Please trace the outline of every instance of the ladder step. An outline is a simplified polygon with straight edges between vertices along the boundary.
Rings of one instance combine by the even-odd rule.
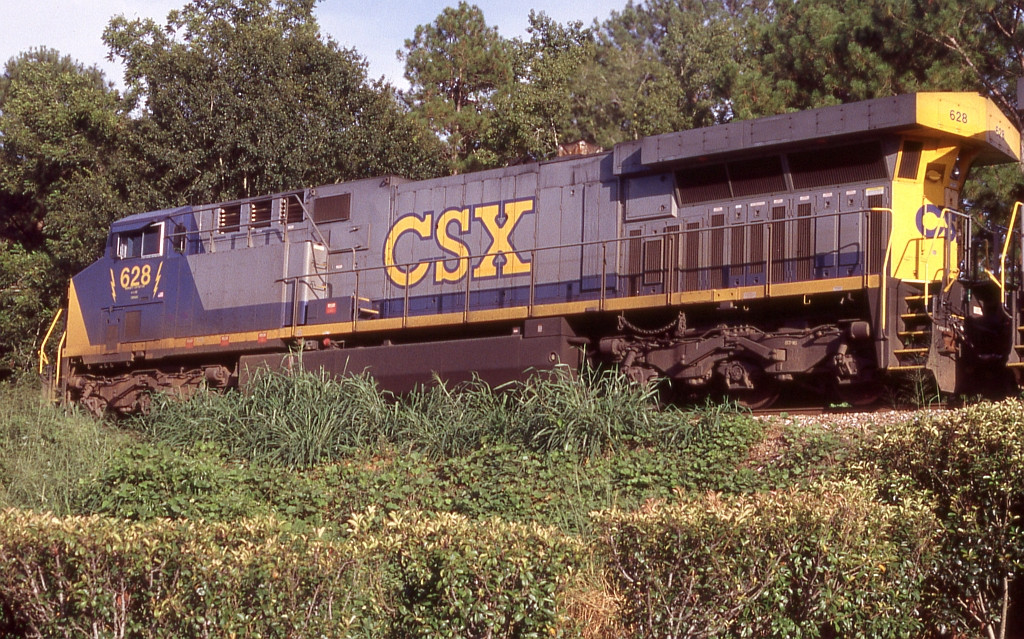
[[[902,365],[898,366],[892,366],[887,369],[893,371],[901,371],[922,370],[925,368],[924,365]]]
[[[927,354],[929,348],[910,348],[908,349],[899,349],[892,351],[896,355],[920,355]]]
[[[922,337],[930,335],[930,331],[919,330],[915,331],[901,331],[897,333],[900,338],[909,337],[913,338],[918,337]]]
[[[904,299],[909,302],[910,301],[924,301],[933,297],[935,295],[930,293],[928,296],[920,295],[916,295],[906,296]]]
[[[908,313],[906,314],[901,314],[900,317],[903,320],[913,320],[922,321],[929,320],[932,318],[926,313]]]

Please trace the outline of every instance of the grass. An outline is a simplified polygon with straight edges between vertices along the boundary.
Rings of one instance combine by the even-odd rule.
[[[109,460],[133,440],[130,435],[77,410],[66,412],[44,402],[38,388],[33,384],[23,382],[11,385],[0,384],[0,507],[16,507],[51,511],[59,515],[71,512],[82,484],[102,469]]]
[[[99,512],[132,519],[165,516],[226,520],[242,513],[273,513],[307,523],[332,522],[341,527],[349,516],[377,506],[380,513],[408,510],[460,513],[472,517],[541,522],[574,533],[590,528],[590,511],[613,507],[635,508],[650,500],[672,499],[677,491],[750,490],[781,482],[778,473],[757,473],[743,463],[763,437],[762,424],[734,405],[710,403],[690,409],[659,408],[655,389],[636,385],[614,372],[586,372],[580,376],[558,369],[495,390],[478,381],[456,386],[437,383],[400,398],[380,390],[371,378],[358,376],[335,380],[320,373],[258,374],[244,393],[198,393],[187,402],[156,395],[150,414],[111,425],[41,404],[31,386],[4,387],[0,455],[0,505],[83,513]]]

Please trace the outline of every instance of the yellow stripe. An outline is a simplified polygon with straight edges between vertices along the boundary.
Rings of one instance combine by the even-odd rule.
[[[378,319],[362,319],[357,321],[298,326],[293,331],[290,327],[234,333],[220,333],[200,335],[187,338],[170,338],[121,344],[116,352],[128,354],[134,352],[172,351],[176,353],[189,352],[185,340],[192,340],[194,348],[220,346],[224,337],[228,339],[229,347],[256,343],[261,333],[265,333],[268,341],[334,336],[339,337],[356,333],[395,331],[405,329],[453,326],[523,320],[531,317],[528,306],[519,306],[507,308],[418,316]],[[601,300],[593,300],[535,305],[532,317],[550,317],[580,315],[599,311],[612,312],[657,308],[666,306],[666,294],[621,298],[607,298],[602,306]],[[771,285],[771,298],[796,298],[806,295],[862,290],[866,279],[861,276],[840,278]],[[683,306],[724,301],[750,302],[765,299],[766,287],[762,285],[725,289],[676,293],[670,296],[669,306]],[[73,356],[110,354],[101,346],[67,352]],[[867,278],[868,287],[879,287],[880,277],[873,275]]]

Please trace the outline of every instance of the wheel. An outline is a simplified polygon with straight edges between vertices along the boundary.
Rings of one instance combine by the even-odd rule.
[[[768,408],[776,402],[780,395],[780,388],[774,379],[766,373],[761,366],[754,362],[744,359],[739,359],[723,362],[718,371],[724,383],[727,396],[736,401],[741,405],[752,410]]]
[[[777,384],[766,377],[763,383],[755,385],[754,389],[730,391],[729,396],[742,406],[751,410],[757,410],[769,408],[780,398],[780,390]]]

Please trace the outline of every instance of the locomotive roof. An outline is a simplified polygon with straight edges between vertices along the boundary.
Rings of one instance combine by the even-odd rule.
[[[716,157],[746,155],[754,151],[759,155],[769,149],[798,146],[840,138],[919,130],[951,134],[971,139],[980,153],[976,161],[981,164],[1021,161],[1021,135],[992,101],[976,93],[915,93],[803,111],[648,137],[617,145],[614,150],[614,173],[621,175],[646,171],[669,163],[690,163]]]
[[[116,220],[111,225],[111,232],[117,232],[136,231],[156,222],[190,212],[193,207],[187,206],[177,207],[135,214]]]

